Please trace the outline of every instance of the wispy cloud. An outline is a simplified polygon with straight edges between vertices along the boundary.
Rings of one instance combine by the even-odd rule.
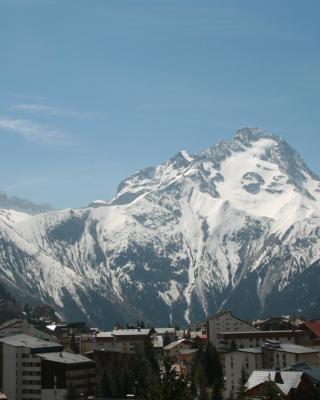
[[[25,112],[37,114],[42,114],[50,116],[55,116],[75,118],[98,119],[102,119],[105,117],[103,114],[96,112],[82,112],[74,110],[61,108],[61,107],[42,104],[34,104],[27,103],[23,104],[18,104],[11,106],[11,109],[20,111]]]
[[[7,118],[0,117],[0,132],[11,133],[17,134],[22,136],[29,140],[40,142],[48,144],[72,144],[72,139],[64,133],[57,129],[53,127],[32,122],[28,120]]]

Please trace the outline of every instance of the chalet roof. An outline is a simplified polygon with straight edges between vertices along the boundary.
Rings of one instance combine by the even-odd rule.
[[[283,392],[286,396],[292,388],[296,388],[299,386],[302,376],[305,372],[297,371],[281,371],[281,376],[283,383],[279,383],[275,382],[275,376],[278,371],[272,370],[267,370],[259,371],[255,370],[257,371],[253,371],[248,380],[246,385],[248,390],[249,390],[259,385],[269,381],[269,380],[275,383],[275,385],[281,390],[282,394]]]
[[[303,325],[307,327],[308,329],[312,331],[317,338],[320,338],[320,322],[305,322]]]

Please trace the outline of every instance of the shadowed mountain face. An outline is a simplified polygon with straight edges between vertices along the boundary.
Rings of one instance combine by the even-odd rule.
[[[313,313],[320,302],[314,289],[314,282],[320,275],[320,179],[311,172],[297,153],[283,139],[252,128],[238,130],[233,140],[220,143],[199,154],[191,155],[182,151],[161,165],[140,171],[122,182],[112,202],[99,201],[84,209],[70,209],[35,215],[5,210],[0,211],[0,280],[15,295],[53,305],[65,319],[87,319],[90,323],[103,327],[117,322],[141,319],[152,323],[163,324],[172,321],[182,323],[201,319],[223,307],[231,308],[239,315],[245,318],[276,312],[281,301],[281,309],[287,313]],[[300,278],[307,289],[296,293]]]

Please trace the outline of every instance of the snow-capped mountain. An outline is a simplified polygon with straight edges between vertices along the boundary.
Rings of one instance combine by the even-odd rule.
[[[0,209],[13,210],[35,215],[33,214],[37,214],[53,210],[52,206],[45,204],[35,204],[28,200],[17,197],[12,197],[8,196],[4,191],[0,191]]]
[[[310,171],[298,154],[282,139],[255,128],[245,128],[238,131],[232,141],[224,141],[195,156],[181,151],[162,165],[145,169],[124,180],[119,186],[117,194],[111,202],[98,201],[83,209],[67,209],[32,216],[11,211],[0,211],[0,280],[15,294],[30,301],[35,298],[54,306],[66,319],[85,319],[100,326],[106,326],[118,321],[142,319],[160,324],[170,321],[182,323],[193,320],[199,320],[223,307],[231,308],[239,315],[250,318],[260,315],[276,312],[313,314],[320,304],[318,289],[320,280],[320,179]]]

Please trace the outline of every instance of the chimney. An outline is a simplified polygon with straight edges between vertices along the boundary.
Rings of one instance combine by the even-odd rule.
[[[279,384],[283,384],[284,383],[281,375],[280,369],[277,368],[275,375],[274,382]]]

